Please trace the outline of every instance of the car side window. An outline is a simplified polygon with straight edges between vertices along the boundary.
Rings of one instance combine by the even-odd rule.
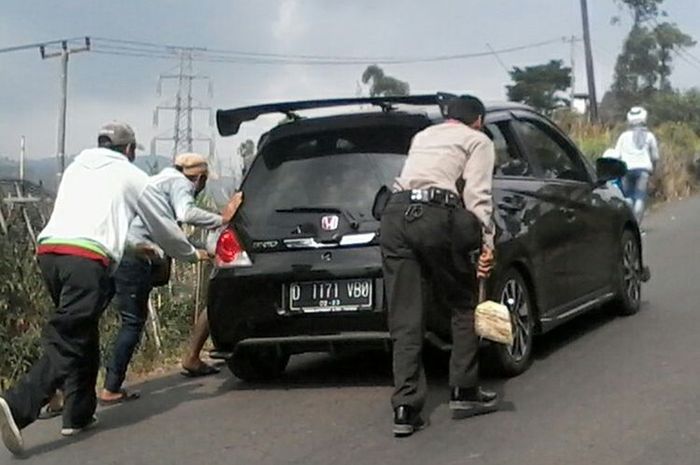
[[[557,140],[555,135],[541,125],[531,121],[520,120],[513,123],[528,153],[535,157],[542,171],[543,177],[547,179],[558,179],[580,181],[587,181],[589,177],[586,170],[577,154],[573,153],[561,142]]]
[[[506,136],[508,129],[506,121],[499,123],[491,123],[486,125],[486,133],[493,140],[496,157],[494,167],[494,176],[517,176],[519,177],[532,176],[532,172],[529,163],[520,156],[512,142],[510,142]]]

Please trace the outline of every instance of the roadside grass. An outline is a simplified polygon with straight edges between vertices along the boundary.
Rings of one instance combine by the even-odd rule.
[[[661,157],[661,162],[658,169],[650,181],[650,194],[652,202],[663,202],[680,199],[693,194],[700,186],[700,136],[687,124],[681,123],[667,122],[651,128],[659,142]],[[624,125],[611,126],[600,124],[588,124],[581,117],[567,113],[556,118],[557,123],[565,130],[587,158],[592,161],[603,155],[606,149],[614,147],[618,137],[625,129]]]

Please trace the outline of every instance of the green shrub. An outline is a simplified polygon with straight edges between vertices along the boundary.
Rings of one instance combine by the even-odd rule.
[[[0,235],[0,355],[0,390],[4,390],[18,380],[41,354],[40,341],[41,331],[53,309],[53,305],[44,286],[34,255],[34,246],[21,230],[6,236]],[[161,341],[161,352],[157,350],[152,337],[147,334],[141,344],[131,366],[131,373],[146,372],[178,359],[189,337],[194,311],[194,279],[193,265],[176,263],[172,291],[166,287],[154,291],[154,302],[158,303]],[[106,310],[101,322],[101,352],[104,364],[109,356],[120,323],[117,311],[111,306]]]

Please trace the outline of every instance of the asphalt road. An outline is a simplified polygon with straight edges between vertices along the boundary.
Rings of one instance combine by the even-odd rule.
[[[533,368],[517,379],[487,381],[504,396],[504,410],[492,415],[461,421],[451,420],[447,406],[446,374],[443,368],[432,369],[429,409],[432,426],[408,439],[396,440],[391,435],[389,358],[380,354],[360,354],[338,358],[316,355],[294,359],[286,378],[269,385],[246,385],[225,374],[205,380],[186,380],[176,375],[143,384],[143,399],[100,411],[100,427],[72,441],[59,437],[60,420],[39,422],[24,431],[29,456],[21,462],[28,464],[201,464],[396,464],[567,464],[700,464],[700,309],[696,303],[700,297],[700,197],[666,206],[648,218],[645,256],[652,269],[652,281],[645,287],[643,310],[636,316],[618,319],[603,312],[588,315],[540,339]],[[0,452],[0,463],[16,463],[3,448]]]

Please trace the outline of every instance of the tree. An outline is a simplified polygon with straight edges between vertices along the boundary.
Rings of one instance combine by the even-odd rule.
[[[618,57],[615,69],[615,75],[611,90],[621,102],[632,102],[636,99],[644,100],[654,94],[659,77],[658,45],[652,31],[644,26],[634,26],[624,43],[622,52]]]
[[[247,139],[239,145],[238,149],[238,153],[243,163],[242,174],[245,175],[250,167],[251,164],[255,156],[255,143],[251,139]]]
[[[666,14],[659,9],[664,0],[616,0],[619,6],[628,9],[632,15],[634,21],[634,25],[637,26],[646,21],[657,17],[661,14]],[[619,18],[614,18],[614,20],[619,20]]]
[[[615,0],[619,5],[629,11],[633,19],[633,25],[617,60],[613,82],[610,92],[605,96],[602,106],[606,106],[604,113],[616,119],[622,117],[630,106],[648,104],[658,92],[672,92],[670,77],[672,70],[673,55],[683,48],[692,46],[696,43],[691,36],[681,31],[675,24],[667,22],[660,23],[659,18],[667,15],[661,8],[664,0]]]
[[[371,97],[382,96],[402,96],[409,95],[410,91],[409,84],[396,78],[386,75],[383,69],[376,65],[371,65],[367,67],[362,76],[362,82],[365,84],[371,83],[369,92]]]
[[[522,102],[542,111],[548,112],[556,108],[567,105],[571,102],[563,92],[571,85],[571,68],[563,66],[562,60],[552,60],[546,64],[524,67],[526,68],[515,67],[509,73],[514,84],[506,86],[508,98],[512,101]]]
[[[660,90],[664,91],[668,91],[672,90],[670,80],[672,57],[672,53],[677,53],[679,49],[691,47],[696,44],[695,40],[689,35],[684,33],[678,28],[676,24],[666,22],[656,25],[653,32],[658,46],[657,54],[659,62],[659,66],[658,70],[660,82]]]

